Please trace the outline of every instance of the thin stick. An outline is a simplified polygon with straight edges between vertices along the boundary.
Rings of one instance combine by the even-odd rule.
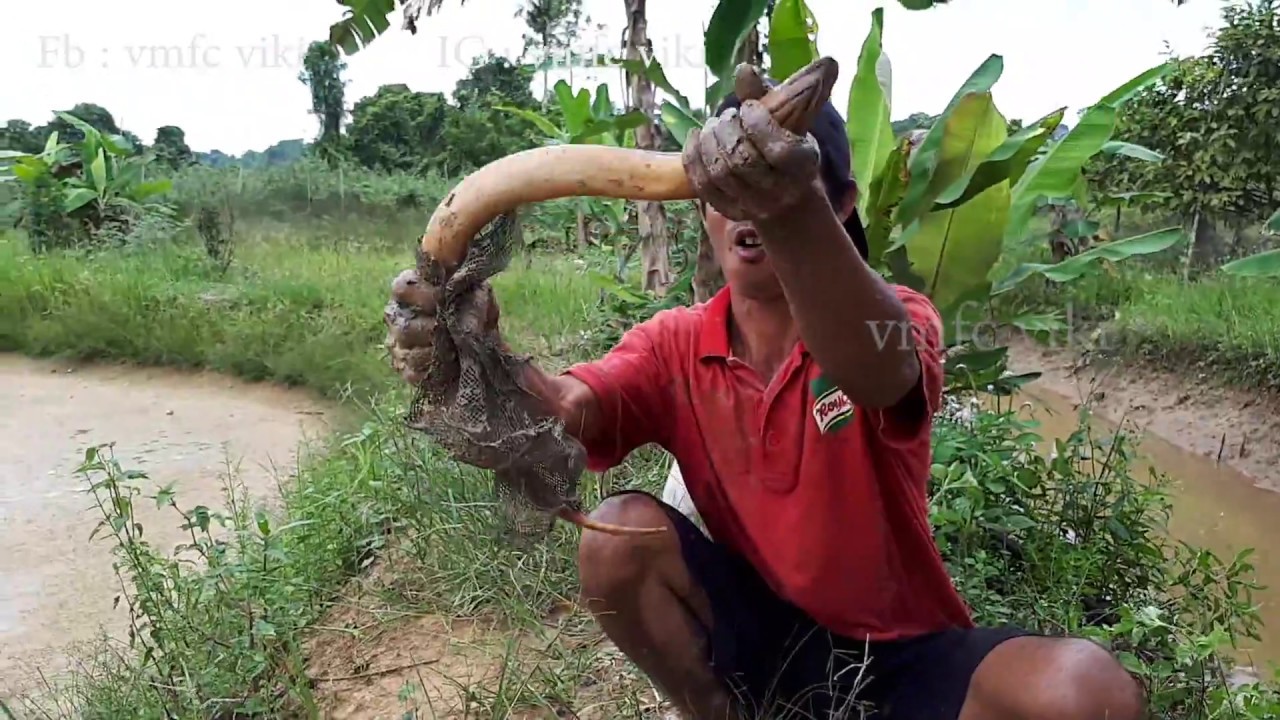
[[[349,675],[312,678],[313,682],[335,682],[366,678],[389,674],[438,662],[442,658],[436,658],[428,660],[408,663],[399,666]]]

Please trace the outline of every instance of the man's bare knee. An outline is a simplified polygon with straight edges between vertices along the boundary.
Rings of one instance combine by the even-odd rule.
[[[591,513],[590,518],[601,522],[632,527],[665,527],[669,531],[663,536],[616,536],[592,530],[583,531],[578,556],[579,575],[583,594],[589,599],[601,599],[606,601],[633,590],[650,574],[659,568],[662,560],[670,557],[673,551],[678,558],[680,546],[673,527],[666,513],[651,496],[631,493],[609,497]]]

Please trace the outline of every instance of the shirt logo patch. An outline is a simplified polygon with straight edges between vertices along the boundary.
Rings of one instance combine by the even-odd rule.
[[[854,413],[854,406],[843,391],[821,376],[811,383],[811,392],[815,398],[812,410],[812,414],[819,429],[822,434],[836,431],[849,422]]]

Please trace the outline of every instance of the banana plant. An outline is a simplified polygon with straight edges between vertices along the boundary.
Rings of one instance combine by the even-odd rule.
[[[121,136],[102,132],[71,114],[59,111],[58,117],[80,130],[84,137],[75,144],[62,143],[56,131],[50,134],[43,149],[38,153],[0,151],[0,159],[5,165],[0,171],[0,182],[18,181],[22,184],[29,197],[52,195],[58,213],[88,231],[99,227],[115,205],[142,205],[169,191],[172,183],[166,179],[145,180],[145,170],[150,157],[133,155],[130,143]]]
[[[430,16],[444,4],[444,0],[337,0],[337,4],[343,9],[343,17],[329,26],[329,41],[347,55],[354,55],[390,30],[391,17],[399,8],[401,15],[403,28],[416,35],[418,23],[423,15]],[[713,13],[712,23],[708,28],[712,41],[713,53],[707,56],[708,62],[729,63],[746,34],[764,14],[768,5],[767,0],[720,0]],[[936,4],[944,4],[947,0],[899,0],[900,5],[909,10],[925,10]],[[465,5],[465,0],[459,0],[459,5]],[[726,75],[716,74],[718,80]]]
[[[1082,168],[1089,159],[1101,152],[1123,154],[1158,163],[1161,157],[1145,148],[1112,139],[1116,110],[1123,102],[1164,75],[1168,65],[1155,66],[1121,85],[1084,113],[1080,124],[1055,141],[1066,108],[1058,108],[1011,134],[990,92],[1003,73],[1003,57],[993,54],[981,63],[953,95],[934,124],[921,137],[896,139],[891,129],[892,88],[885,78],[888,62],[883,51],[884,10],[876,8],[855,69],[847,117],[856,180],[860,189],[859,206],[868,238],[871,263],[889,279],[929,295],[945,319],[946,342],[954,349],[952,382],[1002,376],[1005,351],[972,349],[973,331],[982,318],[973,311],[987,309],[990,299],[1036,273],[1055,283],[1075,280],[1103,260],[1113,262],[1166,249],[1183,239],[1182,228],[1169,228],[1105,244],[1056,264],[1024,264],[997,282],[990,277],[1004,252],[1022,242],[1034,211],[1047,201],[1088,201]],[[1014,324],[1029,330],[1051,329],[1061,324],[1055,316],[1029,315],[1008,319]],[[1006,393],[1033,375],[993,384]]]
[[[1280,248],[1259,253],[1227,263],[1221,267],[1222,271],[1228,274],[1243,277],[1280,277]],[[1280,210],[1277,210],[1264,225],[1263,231],[1270,235],[1280,236]]]

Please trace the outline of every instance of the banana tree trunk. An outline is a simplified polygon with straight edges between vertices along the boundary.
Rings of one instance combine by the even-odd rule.
[[[641,201],[637,205],[645,290],[663,294],[673,280],[669,259],[666,211],[660,203]],[[640,110],[650,119],[635,129],[636,146],[641,149],[658,150],[658,138],[652,118],[657,115],[652,84],[643,74],[629,74],[629,92],[632,108]],[[647,36],[646,0],[624,0],[628,19],[624,39],[625,57],[629,60],[643,61],[653,52]]]
[[[723,274],[717,262],[705,227],[699,221],[699,243],[692,283],[693,299],[696,304],[709,300],[724,284]]]

